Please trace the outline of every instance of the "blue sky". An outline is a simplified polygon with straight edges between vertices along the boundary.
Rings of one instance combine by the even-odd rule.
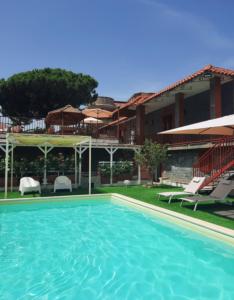
[[[227,67],[234,69],[234,20],[233,16],[234,0],[132,0],[0,0],[0,76],[5,78],[15,73],[35,68],[52,67],[58,67],[89,74],[97,79],[99,83],[98,91],[100,95],[111,96],[120,100],[127,100],[133,93],[141,91],[150,92],[156,91],[177,80],[208,64]]]

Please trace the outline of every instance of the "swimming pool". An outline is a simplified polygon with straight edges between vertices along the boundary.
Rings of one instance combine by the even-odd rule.
[[[117,200],[106,199],[101,198],[80,200],[70,199],[48,202],[47,201],[0,205],[0,299],[74,299],[78,300],[107,299],[150,299],[213,299],[234,299],[234,248],[228,245],[172,223],[162,218],[156,218],[149,214],[127,206]]]

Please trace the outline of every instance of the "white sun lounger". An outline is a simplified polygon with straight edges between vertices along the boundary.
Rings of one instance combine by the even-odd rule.
[[[24,177],[20,179],[19,191],[21,192],[21,196],[23,196],[25,192],[39,192],[37,193],[41,194],[41,189],[40,182],[33,179],[34,178],[28,177]]]
[[[56,192],[58,190],[62,190],[66,189],[71,191],[69,192],[72,192],[72,184],[70,179],[66,176],[59,176],[55,179],[54,184],[54,192]]]
[[[196,211],[198,203],[201,202],[205,202],[209,201],[220,202],[224,201],[225,199],[231,192],[234,188],[234,181],[232,180],[228,180],[222,179],[217,186],[209,196],[201,196],[185,197],[181,198],[181,206],[182,206],[184,201],[191,202],[195,204],[194,209],[192,210]]]
[[[168,203],[170,204],[173,197],[176,196],[191,195],[195,195],[198,191],[203,183],[205,179],[205,177],[194,177],[187,186],[184,190],[185,191],[173,192],[164,192],[158,193],[158,201],[160,197],[161,196],[165,196],[163,197],[169,198]]]

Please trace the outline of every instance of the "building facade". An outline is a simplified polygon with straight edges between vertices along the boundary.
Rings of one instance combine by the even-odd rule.
[[[169,158],[167,163],[162,169],[161,176],[168,178],[173,182],[188,182],[193,175],[193,166],[207,150],[212,147],[222,137],[218,136],[184,135],[158,135],[159,132],[203,121],[228,115],[234,114],[234,70],[230,70],[209,65],[198,71],[171,85],[156,93],[140,93],[136,94],[123,106],[118,110],[113,113],[114,122],[108,124],[104,129],[108,132],[118,136],[120,142],[142,144],[146,138],[150,139],[156,142],[165,143],[169,144]]]

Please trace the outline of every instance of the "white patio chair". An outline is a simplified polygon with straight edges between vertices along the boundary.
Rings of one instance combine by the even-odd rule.
[[[70,190],[71,193],[72,191],[72,184],[70,179],[66,176],[59,176],[55,179],[54,184],[54,192],[56,192],[58,190],[62,190],[67,189],[65,190]]]
[[[30,177],[24,177],[20,179],[19,191],[21,192],[21,196],[23,196],[25,192],[39,192],[37,193],[41,194],[41,189],[40,182]]]
[[[158,193],[158,198],[159,200],[160,196],[165,196],[163,197],[169,198],[168,203],[170,204],[173,197],[176,196],[191,195],[195,195],[199,190],[205,179],[205,177],[194,177],[187,186],[184,190],[185,191],[171,192],[164,192]]]

